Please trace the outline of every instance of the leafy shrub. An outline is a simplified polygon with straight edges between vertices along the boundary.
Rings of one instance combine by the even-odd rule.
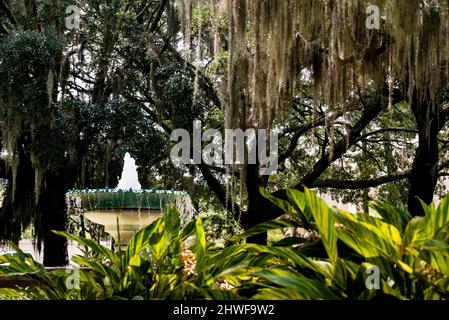
[[[0,294],[13,295],[30,299],[285,299],[447,299],[449,294],[449,197],[445,198],[438,207],[424,205],[425,216],[412,218],[407,212],[386,203],[372,203],[376,216],[363,213],[353,214],[330,207],[312,191],[305,189],[304,193],[294,190],[287,191],[287,200],[277,199],[262,190],[263,194],[286,213],[286,219],[279,219],[262,224],[233,239],[233,243],[222,249],[207,242],[202,220],[198,220],[189,224],[181,230],[179,216],[175,208],[170,207],[165,210],[163,217],[137,233],[132,239],[125,250],[112,251],[91,240],[63,233],[58,233],[91,249],[86,255],[76,257],[75,262],[90,270],[81,270],[79,289],[67,289],[67,273],[63,271],[50,272],[16,247],[17,255],[0,256],[0,276],[19,275],[42,282],[39,288],[19,290],[0,290]],[[303,228],[302,237],[288,237],[269,245],[244,244],[245,237],[270,230],[277,230],[288,227]],[[377,282],[370,282],[371,270],[379,270]]]
[[[413,218],[405,211],[397,209],[389,204],[373,203],[373,208],[380,217],[374,217],[364,213],[354,214],[328,207],[324,201],[311,191],[306,189],[304,193],[292,189],[287,192],[288,200],[277,199],[262,191],[267,198],[284,210],[289,218],[289,225],[306,228],[310,232],[318,232],[319,238],[310,242],[298,241],[294,239],[284,240],[272,246],[250,246],[249,250],[256,255],[268,257],[269,269],[265,267],[255,271],[254,275],[264,279],[264,286],[255,297],[262,299],[366,299],[383,298],[406,299],[447,299],[449,294],[449,197],[445,198],[438,207],[424,205],[426,216]],[[276,220],[249,230],[246,235],[286,226],[287,223]],[[379,270],[379,288],[371,288],[367,283],[373,266]]]
[[[206,243],[206,237],[201,219],[191,223],[181,230],[179,215],[175,207],[170,207],[165,210],[163,217],[135,234],[125,249],[115,252],[91,240],[60,232],[58,234],[72,240],[90,249],[85,255],[74,257],[74,262],[87,269],[79,269],[79,289],[66,284],[71,279],[66,271],[48,271],[30,256],[16,247],[17,254],[0,256],[0,276],[21,276],[39,281],[41,285],[35,288],[12,290],[3,290],[4,293],[34,299],[177,299],[202,299],[206,298],[235,299],[240,298],[236,287],[240,287],[246,267],[251,260],[243,246],[239,244],[222,249]]]

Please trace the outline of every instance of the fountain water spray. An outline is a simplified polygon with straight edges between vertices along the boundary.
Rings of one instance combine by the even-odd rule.
[[[124,164],[122,175],[117,187],[118,190],[141,190],[141,186],[139,182],[138,177],[137,167],[135,161],[129,153],[125,153]]]

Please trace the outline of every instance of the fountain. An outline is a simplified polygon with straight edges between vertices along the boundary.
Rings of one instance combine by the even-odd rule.
[[[164,208],[171,204],[176,204],[182,215],[193,216],[193,211],[188,194],[184,192],[168,190],[151,190],[153,189],[142,190],[138,181],[137,169],[134,159],[127,153],[125,156],[125,163],[121,178],[116,189],[74,190],[69,191],[67,195],[78,199],[84,212],[84,216],[90,221],[104,226],[106,232],[112,236],[116,244],[120,243],[123,246],[129,242],[134,233],[161,217]]]

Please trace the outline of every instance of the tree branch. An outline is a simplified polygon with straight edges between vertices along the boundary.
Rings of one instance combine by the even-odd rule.
[[[388,183],[401,180],[408,179],[410,175],[410,170],[409,172],[389,176],[385,176],[377,178],[364,180],[346,180],[328,179],[318,180],[314,182],[311,188],[320,188],[343,189],[348,189],[352,190],[373,188]]]
[[[10,32],[7,28],[1,21],[0,24],[0,33],[3,34],[9,34]]]
[[[235,203],[233,199],[227,198],[225,190],[218,180],[214,177],[207,165],[203,164],[198,164],[197,166],[200,170],[202,174],[208,185],[214,192],[225,209],[231,212],[240,212],[240,207]]]
[[[5,0],[1,0],[0,3],[0,10],[4,12],[6,15],[9,21],[15,26],[19,25],[13,13],[7,4]]]
[[[149,32],[153,33],[154,32],[156,31],[159,21],[160,21],[164,11],[165,7],[168,2],[168,0],[161,0],[161,2],[159,6],[155,17],[150,27]]]
[[[403,128],[385,128],[377,130],[361,135],[357,140],[358,141],[360,141],[371,136],[380,134],[388,132],[398,132],[409,133],[418,134],[418,131],[413,129]]]
[[[296,130],[296,131],[292,137],[291,140],[290,144],[288,148],[284,153],[279,156],[279,160],[278,163],[280,164],[282,163],[293,154],[298,144],[298,142],[301,136],[302,136],[308,131],[313,128],[324,124],[325,123],[325,119],[324,117],[317,120],[304,124]]]
[[[360,138],[360,134],[365,128],[385,107],[379,99],[375,104],[370,106],[364,110],[362,118],[359,120],[349,133],[347,139],[343,138],[334,146],[332,157],[330,156],[329,152],[325,153],[321,158],[314,166],[311,172],[304,176],[300,182],[293,188],[297,189],[303,186],[311,186],[329,167],[334,161],[342,157],[345,152]]]

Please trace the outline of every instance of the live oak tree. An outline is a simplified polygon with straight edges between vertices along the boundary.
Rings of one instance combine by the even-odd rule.
[[[283,132],[284,150],[280,157],[281,168],[286,162],[285,171],[292,171],[292,163],[298,162],[299,143],[315,135],[319,152],[298,175],[290,187],[300,188],[304,186],[355,190],[373,188],[384,184],[408,179],[410,183],[410,211],[414,214],[423,214],[414,204],[417,196],[428,202],[444,164],[438,161],[439,149],[430,161],[423,161],[428,140],[434,144],[437,139],[419,139],[420,145],[412,166],[406,158],[402,163],[395,163],[392,141],[397,136],[411,153],[414,135],[428,135],[433,110],[444,110],[445,100],[436,97],[444,97],[445,87],[444,74],[434,79],[428,75],[434,73],[425,68],[444,64],[445,46],[438,46],[443,39],[427,38],[424,33],[435,34],[443,32],[446,27],[442,21],[432,25],[428,22],[429,15],[441,14],[447,7],[436,4],[394,4],[379,2],[380,11],[390,13],[382,17],[380,30],[366,29],[366,1],[271,2],[249,1],[175,1],[180,10],[183,40],[177,35],[177,20],[173,13],[174,2],[160,2],[166,9],[154,35],[147,37],[144,45],[131,35],[126,36],[128,45],[120,53],[128,69],[136,72],[143,86],[134,92],[126,91],[124,98],[139,104],[148,118],[156,123],[168,134],[175,128],[186,126],[190,128],[197,103],[205,97],[209,100],[209,110],[223,110],[225,117],[224,126],[217,123],[206,125],[218,128],[237,128],[287,126]],[[248,165],[230,170],[236,182],[230,187],[219,182],[226,177],[226,168],[216,168],[203,164],[196,166],[203,178],[221,202],[246,228],[278,216],[280,212],[259,195],[259,187],[267,187],[280,197],[285,196],[285,190],[276,185],[276,176],[271,180],[258,176],[259,165]],[[160,105],[173,105],[175,112],[186,111],[186,105],[166,96],[171,87],[163,86],[157,70],[167,64],[181,64],[194,86],[186,101],[191,105],[191,116],[184,124],[173,122],[171,113]],[[382,151],[376,155],[382,159],[391,159],[380,176],[367,175],[360,166],[360,179],[342,179],[341,172],[335,171],[335,163],[357,150],[364,149],[365,164],[372,157],[371,138],[379,138],[380,134],[384,143],[375,142]],[[405,105],[411,109],[416,126],[402,126],[399,118],[394,128],[389,127],[388,117],[400,117]],[[132,30],[141,30],[153,26],[141,19],[132,22]],[[443,129],[445,120],[441,112],[437,133]],[[414,181],[422,168],[433,174],[422,174],[422,180]],[[289,114],[299,117],[300,121],[288,122]],[[396,25],[403,11],[408,15]],[[425,190],[415,188],[426,184]],[[413,44],[422,40],[420,47]]]
[[[162,44],[159,37],[148,37],[146,44],[141,46],[141,39],[134,37],[134,33],[126,36],[127,47],[119,51],[127,67],[127,74],[132,76],[138,84],[133,86],[134,90],[125,90],[123,94],[124,98],[139,104],[145,112],[145,116],[156,123],[168,134],[174,129],[184,127],[191,130],[193,119],[202,119],[200,115],[208,109],[210,113],[227,111],[225,104],[220,98],[220,90],[211,85],[216,79],[223,80],[220,76],[224,74],[223,59],[220,54],[214,56],[214,62],[209,65],[213,72],[196,67],[193,64],[198,52],[197,48],[192,48],[188,45],[187,55],[175,49],[179,41],[173,32]],[[252,166],[246,173],[247,187],[252,183],[250,192],[244,192],[240,195],[250,200],[253,210],[244,209],[245,204],[239,206],[226,193],[226,189],[219,181],[225,172],[224,168],[211,167],[204,164],[197,166],[207,184],[216,194],[224,207],[235,214],[236,219],[242,218],[244,227],[249,227],[261,221],[256,204],[264,207],[258,190],[258,186],[267,186],[269,181],[257,178],[258,166]],[[301,104],[293,103],[292,108],[298,108],[300,121],[290,123],[299,127],[286,129],[284,135],[291,143],[286,145],[285,153],[281,155],[281,163],[292,159],[297,143],[306,133],[310,133],[313,129],[326,127],[328,119],[325,115],[325,110],[319,106],[314,110],[313,105],[309,102],[310,110],[302,112],[303,108]],[[353,119],[357,123],[356,132],[361,132],[376,115],[386,109],[385,102],[381,108],[370,107],[368,112],[364,112],[364,105],[355,98],[351,109],[337,111],[335,120],[348,115],[351,110]],[[204,12],[198,11],[193,18],[196,22],[191,26],[193,30],[206,30],[206,26],[212,27]],[[324,147],[323,161],[319,162],[316,168],[306,168],[311,171],[308,180],[312,176],[325,171],[331,165],[325,161],[330,156]],[[171,66],[171,81],[177,85],[166,83],[165,76],[161,78],[161,70],[168,70],[164,65],[184,65],[184,71],[178,71]],[[341,150],[334,154],[336,160],[350,147],[346,143],[348,139],[344,135],[340,142]],[[206,126],[224,129],[223,124],[208,117]],[[140,30],[147,25],[145,21],[133,20],[132,30]],[[373,99],[373,95],[368,92],[365,97],[370,105],[378,106],[378,99]],[[190,92],[188,86],[183,89],[181,83],[190,77],[193,87]],[[160,30],[165,30],[172,24],[167,20],[165,25],[162,21]],[[206,43],[204,47],[210,52],[213,46]],[[180,122],[178,114],[184,117],[186,121]],[[197,40],[196,45],[204,46],[201,41]],[[203,102],[204,98],[208,98],[208,105]],[[140,164],[152,162],[148,159]],[[192,51],[197,51],[192,55],[188,53]],[[215,43],[219,41],[211,37]],[[221,22],[225,27],[227,22]],[[164,155],[168,159],[168,152]],[[239,177],[238,172],[233,173]],[[204,57],[208,56],[206,51]],[[181,101],[177,100],[180,96]]]
[[[76,153],[66,127],[74,118],[62,108],[56,107],[59,83],[61,79],[59,70],[62,66],[61,20],[54,16],[60,9],[60,3],[44,4],[17,2],[9,3],[2,1],[1,12],[7,18],[2,20],[2,37],[0,45],[0,101],[2,116],[1,128],[11,173],[6,198],[3,206],[1,235],[17,241],[23,228],[33,222],[36,227],[36,233],[39,243],[44,242],[44,262],[48,265],[65,264],[65,242],[52,233],[51,230],[63,230],[65,225],[65,191],[72,178],[73,172],[72,167]],[[14,11],[20,7],[22,11]]]
[[[227,73],[220,78],[224,84],[221,99],[226,115],[225,127],[229,128],[270,127],[291,109],[296,91],[301,88],[304,78],[311,77],[313,81],[313,105],[315,109],[322,103],[326,111],[327,147],[310,172],[306,173],[294,187],[330,186],[363,188],[374,187],[383,183],[407,178],[410,184],[408,207],[412,215],[423,215],[418,197],[428,204],[432,201],[440,170],[438,137],[447,122],[447,110],[448,42],[445,37],[449,25],[445,17],[449,11],[445,1],[363,1],[359,0],[337,1],[263,1],[251,0],[197,1],[185,0],[181,3],[185,40],[188,44],[213,39],[215,50],[227,50]],[[406,102],[415,117],[418,146],[410,171],[366,181],[320,181],[319,179],[332,163],[341,158],[353,144],[359,142],[367,125],[386,109],[392,110],[395,103]],[[277,217],[280,212],[262,199],[258,187],[267,185],[266,181],[257,175],[257,168],[246,166],[240,168],[248,197],[248,210],[241,217],[245,227]],[[373,98],[364,107],[360,118],[346,123],[346,138],[338,140],[335,136],[336,114],[345,113],[355,98],[363,104],[363,93],[373,91]],[[192,27],[195,10],[210,11],[212,37],[203,37],[205,24],[197,23],[196,36]],[[200,167],[205,178],[221,199],[224,205],[229,202],[223,194],[224,189],[207,169]],[[376,4],[380,10],[379,29],[367,28],[367,7]],[[223,18],[228,22],[224,27],[225,35],[220,35]],[[285,190],[276,190],[275,195],[285,197]],[[197,45],[197,53],[203,49]]]
[[[17,239],[22,228],[29,223],[36,223],[39,239],[58,243],[49,230],[64,228],[63,193],[70,187],[89,188],[115,187],[125,151],[130,151],[138,162],[142,186],[148,187],[188,189],[196,202],[215,194],[218,201],[246,228],[280,216],[281,212],[262,197],[258,188],[265,187],[276,196],[285,197],[285,188],[321,188],[354,201],[354,189],[365,206],[369,189],[381,186],[381,192],[389,191],[391,197],[410,198],[409,207],[412,214],[422,214],[416,196],[430,203],[439,176],[444,175],[446,155],[447,51],[447,5],[441,1],[348,1],[169,0],[107,2],[95,0],[77,2],[83,13],[80,29],[69,31],[64,28],[65,8],[71,3],[63,1],[1,1],[0,5],[2,133],[3,146],[11,156],[21,157],[22,161],[9,160],[10,197],[1,221],[2,236]],[[280,128],[279,173],[268,178],[259,175],[259,164],[227,168],[200,165],[177,168],[169,162],[170,132],[178,128],[191,129],[193,120],[202,120],[205,128]],[[381,13],[379,30],[366,29],[367,4],[378,4]],[[63,264],[63,243],[45,247],[46,264]],[[12,53],[22,52],[22,59]],[[415,137],[420,143],[415,151]]]
[[[142,14],[142,19],[156,23],[161,19],[159,2],[148,4],[117,1],[106,5],[103,1],[79,1],[76,5],[83,10],[84,14],[80,28],[66,28],[66,7],[75,4],[70,1],[0,1],[0,94],[2,147],[7,151],[6,161],[1,161],[5,168],[3,177],[9,177],[8,189],[0,217],[0,238],[18,241],[23,230],[30,224],[34,225],[38,246],[44,245],[44,264],[50,266],[66,264],[66,246],[63,238],[53,234],[51,230],[64,230],[66,222],[65,203],[65,194],[69,188],[94,188],[115,187],[122,168],[124,153],[135,145],[143,132],[155,142],[158,135],[152,126],[142,119],[140,107],[134,103],[125,101],[116,94],[121,90],[122,70],[116,67],[117,61],[114,50],[119,39],[117,29],[126,27],[127,13]]]

